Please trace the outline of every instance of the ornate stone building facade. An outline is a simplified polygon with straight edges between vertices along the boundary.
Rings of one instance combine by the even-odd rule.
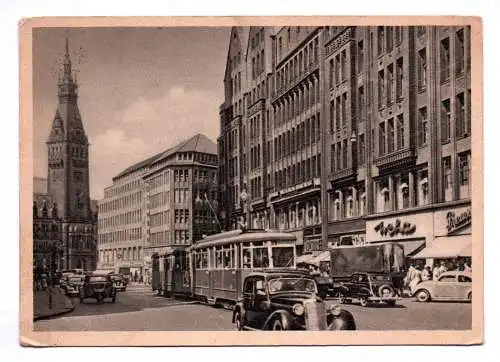
[[[61,218],[62,260],[63,269],[82,268],[86,270],[94,270],[96,266],[97,236],[97,221],[95,211],[92,210],[89,185],[89,145],[78,106],[77,84],[72,71],[68,40],[66,38],[66,44],[63,69],[59,78],[58,89],[58,103],[47,143],[48,151],[48,165],[47,192],[52,198],[54,207],[57,208],[57,215]]]
[[[294,232],[305,251],[325,249],[328,244],[352,244],[382,241],[372,229],[383,221],[392,226],[396,213],[410,220],[416,214],[437,215],[447,210],[458,215],[465,214],[470,206],[471,105],[470,28],[464,25],[441,27],[432,26],[316,27],[236,27],[232,29],[224,80],[225,102],[220,106],[221,131],[219,139],[219,193],[226,214],[221,215],[226,229],[234,228],[238,219],[249,210],[251,224]],[[408,244],[407,252],[411,254],[419,243],[429,244],[438,237],[416,231],[409,240],[421,242]],[[246,210],[239,197],[242,187],[246,187],[250,202]],[[421,224],[416,230],[431,230],[433,226],[416,217]]]

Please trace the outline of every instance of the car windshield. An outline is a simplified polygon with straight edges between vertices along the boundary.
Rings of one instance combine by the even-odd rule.
[[[90,282],[106,282],[107,280],[108,279],[104,276],[95,276],[90,278]]]
[[[317,293],[316,282],[308,277],[303,276],[301,277],[279,277],[268,281],[268,286],[270,294],[288,291],[306,292],[313,293]]]

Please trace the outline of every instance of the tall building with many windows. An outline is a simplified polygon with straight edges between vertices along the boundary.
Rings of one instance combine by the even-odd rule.
[[[99,267],[105,269],[109,268],[143,275],[150,268],[150,257],[153,252],[164,252],[168,246],[189,246],[194,241],[201,239],[203,234],[211,234],[220,230],[220,226],[216,217],[217,208],[216,167],[217,160],[216,145],[204,135],[198,134],[165,151],[131,166],[113,178],[113,185],[105,189],[104,199],[99,202]]]
[[[231,34],[225,80],[226,97],[221,109],[221,133],[219,139],[219,186],[221,202],[232,206],[223,217],[226,227],[231,228],[244,211],[248,211],[253,226],[259,224],[296,233],[299,244],[304,244],[304,251],[324,249],[329,244],[354,244],[404,239],[408,255],[434,243],[446,243],[448,237],[458,233],[464,245],[470,243],[471,77],[471,41],[470,26],[457,26],[290,27],[274,28],[234,28]],[[256,98],[253,80],[256,53],[251,51],[262,42],[266,74]],[[249,201],[246,210],[237,196],[245,184]],[[263,34],[257,43],[254,34]]]

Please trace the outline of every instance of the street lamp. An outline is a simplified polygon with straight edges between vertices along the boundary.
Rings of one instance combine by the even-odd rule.
[[[243,228],[246,229],[250,228],[251,217],[250,213],[249,202],[249,195],[246,190],[246,186],[245,184],[239,196],[240,199],[243,204],[246,218],[245,226],[244,224]]]

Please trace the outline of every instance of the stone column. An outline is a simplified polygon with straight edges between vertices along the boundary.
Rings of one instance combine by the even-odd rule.
[[[390,211],[395,210],[394,183],[394,179],[393,175],[390,175],[388,181],[389,185],[389,199]],[[386,211],[388,210],[383,210]]]
[[[415,176],[413,171],[410,171],[408,175],[409,198],[409,206],[410,208],[416,206],[415,197],[415,180],[414,178]]]
[[[352,191],[353,205],[353,216],[358,216],[358,206],[357,191],[356,187],[352,187]]]
[[[298,228],[299,226],[299,202],[296,202],[295,207],[295,227]]]

